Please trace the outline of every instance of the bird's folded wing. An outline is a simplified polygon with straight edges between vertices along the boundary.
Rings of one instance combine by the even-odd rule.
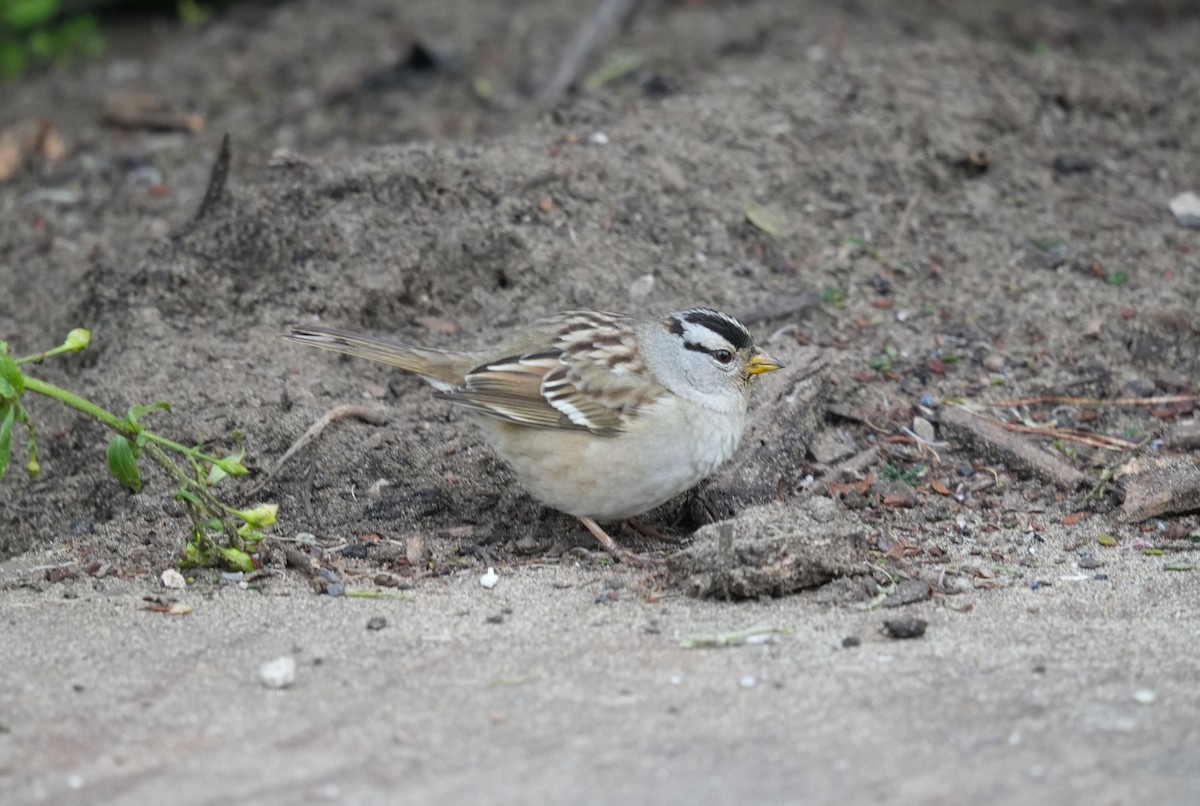
[[[584,362],[571,362],[571,350],[555,350],[506,358],[483,365],[468,373],[462,385],[439,396],[483,414],[527,426],[589,431],[598,435],[611,436],[622,432],[627,418],[639,407],[647,403],[666,390],[646,379],[644,374],[631,375],[622,367],[616,368]]]

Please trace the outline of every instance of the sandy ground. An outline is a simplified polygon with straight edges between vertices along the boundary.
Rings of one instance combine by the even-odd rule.
[[[1154,398],[1144,405],[1008,404],[988,414],[1124,439],[1185,465],[1200,350],[1200,231],[1177,225],[1166,202],[1200,183],[1200,82],[1193,64],[1200,23],[1191,4],[855,5],[775,1],[652,4],[613,45],[641,57],[632,72],[547,110],[527,101],[590,2],[487,4],[453,1],[247,6],[191,29],[170,21],[125,23],[105,61],[0,87],[0,128],[46,117],[65,142],[61,159],[34,158],[0,189],[0,334],[19,355],[47,347],[80,324],[94,332],[91,349],[29,370],[116,409],[165,397],[175,408],[147,419],[163,433],[225,449],[238,431],[259,477],[314,420],[335,405],[356,402],[385,412],[386,425],[339,421],[258,494],[281,505],[274,541],[249,581],[199,569],[185,591],[164,589],[189,525],[166,480],[152,470],[135,496],[105,473],[103,428],[44,400],[26,401],[37,422],[42,474],[26,480],[19,457],[0,487],[0,799],[6,803],[254,802],[1020,803],[1200,803],[1197,593],[1195,513],[1122,520],[1124,481],[1083,502],[1083,495],[1124,451],[1014,436],[1091,480],[1074,490],[948,429],[946,399]],[[288,322],[325,322],[442,346],[482,344],[544,313],[584,304],[652,315],[696,304],[716,305],[752,319],[759,339],[803,371],[763,379],[744,450],[707,488],[646,516],[681,545],[671,571],[642,571],[596,561],[586,532],[523,494],[465,419],[395,373],[286,346],[277,336]],[[175,112],[202,116],[202,133],[105,126],[101,99],[129,90],[156,92]],[[350,591],[398,594],[375,599],[320,595],[282,551],[300,533],[314,533],[325,564]],[[227,193],[197,218],[222,133],[234,144]],[[298,663],[294,685],[278,691],[259,682],[261,664],[286,655]],[[790,558],[787,594],[755,574],[772,550]],[[938,427],[936,455],[903,441],[919,416]],[[693,647],[696,639],[761,628],[763,642]],[[884,620],[925,619],[921,638],[890,638]],[[500,571],[495,589],[481,587],[483,548]],[[918,595],[880,603],[890,577]],[[620,539],[644,552],[664,546],[624,530]],[[411,588],[378,588],[379,573],[402,577]],[[428,564],[407,562],[416,541],[431,549]],[[739,602],[689,596],[701,591],[741,595]],[[157,612],[172,598],[187,614]]]

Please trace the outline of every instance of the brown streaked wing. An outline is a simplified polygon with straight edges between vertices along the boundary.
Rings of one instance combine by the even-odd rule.
[[[461,387],[440,396],[484,414],[531,426],[589,431],[598,435],[611,436],[621,432],[626,417],[664,391],[658,384],[647,382],[643,366],[632,347],[621,342],[609,323],[595,329],[595,339],[580,338],[581,322],[577,319],[568,323],[560,333],[556,349],[509,358],[487,364],[469,373]]]
[[[561,365],[561,351],[550,351],[506,358],[479,367],[467,374],[465,380],[458,388],[448,392],[440,392],[438,396],[483,414],[512,422],[535,427],[578,429],[587,429],[585,425],[576,425],[561,411],[550,404],[541,391],[544,378],[549,371]]]

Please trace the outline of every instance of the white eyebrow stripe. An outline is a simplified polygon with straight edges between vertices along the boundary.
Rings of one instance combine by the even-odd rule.
[[[726,339],[705,326],[685,321],[683,340],[704,348],[707,351],[726,350],[735,351],[733,345]]]

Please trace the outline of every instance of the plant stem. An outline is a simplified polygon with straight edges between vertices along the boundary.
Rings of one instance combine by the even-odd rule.
[[[24,379],[25,389],[59,401],[65,405],[76,409],[98,420],[113,429],[121,433],[133,436],[137,435],[137,430],[127,422],[108,411],[89,401],[64,389],[26,375]]]
[[[25,389],[59,401],[96,419],[120,433],[135,437],[140,435],[149,440],[187,456],[210,462],[221,462],[220,458],[206,454],[195,448],[191,448],[150,431],[142,429],[89,401],[62,388],[26,375],[24,379]]]

